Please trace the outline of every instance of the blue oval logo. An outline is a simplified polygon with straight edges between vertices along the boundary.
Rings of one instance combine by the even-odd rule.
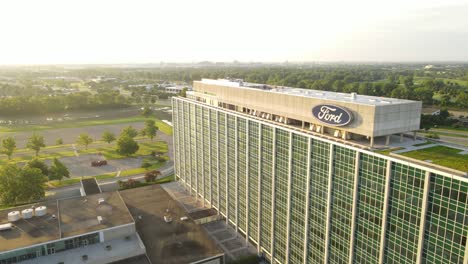
[[[344,108],[338,106],[325,104],[321,104],[316,106],[312,108],[312,113],[315,118],[321,122],[333,126],[344,126],[348,124],[352,121],[352,116],[351,112]]]

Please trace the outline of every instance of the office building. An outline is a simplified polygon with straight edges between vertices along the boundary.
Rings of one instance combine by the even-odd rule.
[[[176,178],[196,197],[207,206],[215,208],[238,233],[255,246],[272,263],[337,263],[451,263],[468,264],[468,249],[466,241],[468,234],[468,176],[464,173],[422,162],[406,160],[374,152],[373,148],[385,146],[408,139],[401,134],[419,129],[421,103],[413,101],[254,84],[238,81],[206,79],[194,82],[193,91],[187,93],[187,98],[173,97],[173,113]]]

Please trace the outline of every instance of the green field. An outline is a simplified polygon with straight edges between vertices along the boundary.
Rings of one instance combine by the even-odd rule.
[[[41,131],[53,129],[64,128],[71,128],[93,126],[119,124],[139,122],[143,122],[149,118],[144,117],[140,116],[131,117],[115,119],[101,120],[97,120],[77,121],[57,123],[52,124],[48,125],[29,125],[9,127],[10,126],[0,126],[0,132],[13,132],[36,131]],[[172,127],[166,124],[158,119],[154,119],[160,131],[168,135],[172,135]]]
[[[437,146],[433,147],[403,153],[399,154],[405,156],[412,158],[420,160],[431,160],[433,164],[435,164],[462,171],[467,173],[468,169],[468,154],[464,155],[460,154],[461,150],[448,147],[444,146]]]
[[[128,156],[124,156],[117,153],[115,144],[104,144],[101,142],[96,142],[89,145],[87,150],[78,148],[77,151],[80,154],[92,154],[101,153],[108,160],[126,158]],[[58,145],[56,146],[51,146],[41,149],[37,158],[41,160],[47,160],[55,158],[71,157],[76,155],[70,146],[71,145]],[[139,145],[139,150],[134,154],[129,156],[129,157],[148,156],[153,151],[161,153],[167,153],[168,149],[167,143],[164,141],[155,141],[151,142],[148,140],[142,141],[138,141]],[[0,157],[0,165],[11,163],[18,163],[27,162],[36,157],[34,152],[28,149],[20,149],[14,153],[12,159],[8,160],[5,155]],[[56,149],[58,151],[50,151]]]

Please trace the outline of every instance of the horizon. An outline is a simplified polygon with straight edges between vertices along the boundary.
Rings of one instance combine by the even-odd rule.
[[[176,0],[171,2],[142,0],[132,2],[124,1],[68,1],[48,0],[40,1],[21,0],[0,3],[0,8],[7,11],[0,18],[0,29],[5,37],[0,44],[0,65],[101,64],[141,64],[165,62],[176,63],[195,63],[204,61],[223,62],[237,61],[274,63],[287,61],[291,63],[296,62],[427,62],[468,61],[468,51],[465,47],[468,42],[468,20],[464,17],[468,11],[468,0],[384,1],[359,0],[351,3],[343,0],[337,0],[313,4],[304,0],[297,0],[286,3],[275,1],[239,1],[234,3],[209,0],[195,2],[182,0]]]

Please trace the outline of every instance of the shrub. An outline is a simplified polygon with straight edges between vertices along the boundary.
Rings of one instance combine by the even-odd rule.
[[[431,133],[428,133],[425,137],[433,139],[438,139],[440,138],[438,134],[434,132],[429,132]]]
[[[145,174],[145,181],[147,182],[151,182],[155,181],[158,176],[161,175],[161,172],[157,170],[152,170],[154,171],[150,171],[146,173]]]
[[[150,166],[151,168],[151,163],[147,162],[143,162],[141,165],[141,168],[149,169]]]

